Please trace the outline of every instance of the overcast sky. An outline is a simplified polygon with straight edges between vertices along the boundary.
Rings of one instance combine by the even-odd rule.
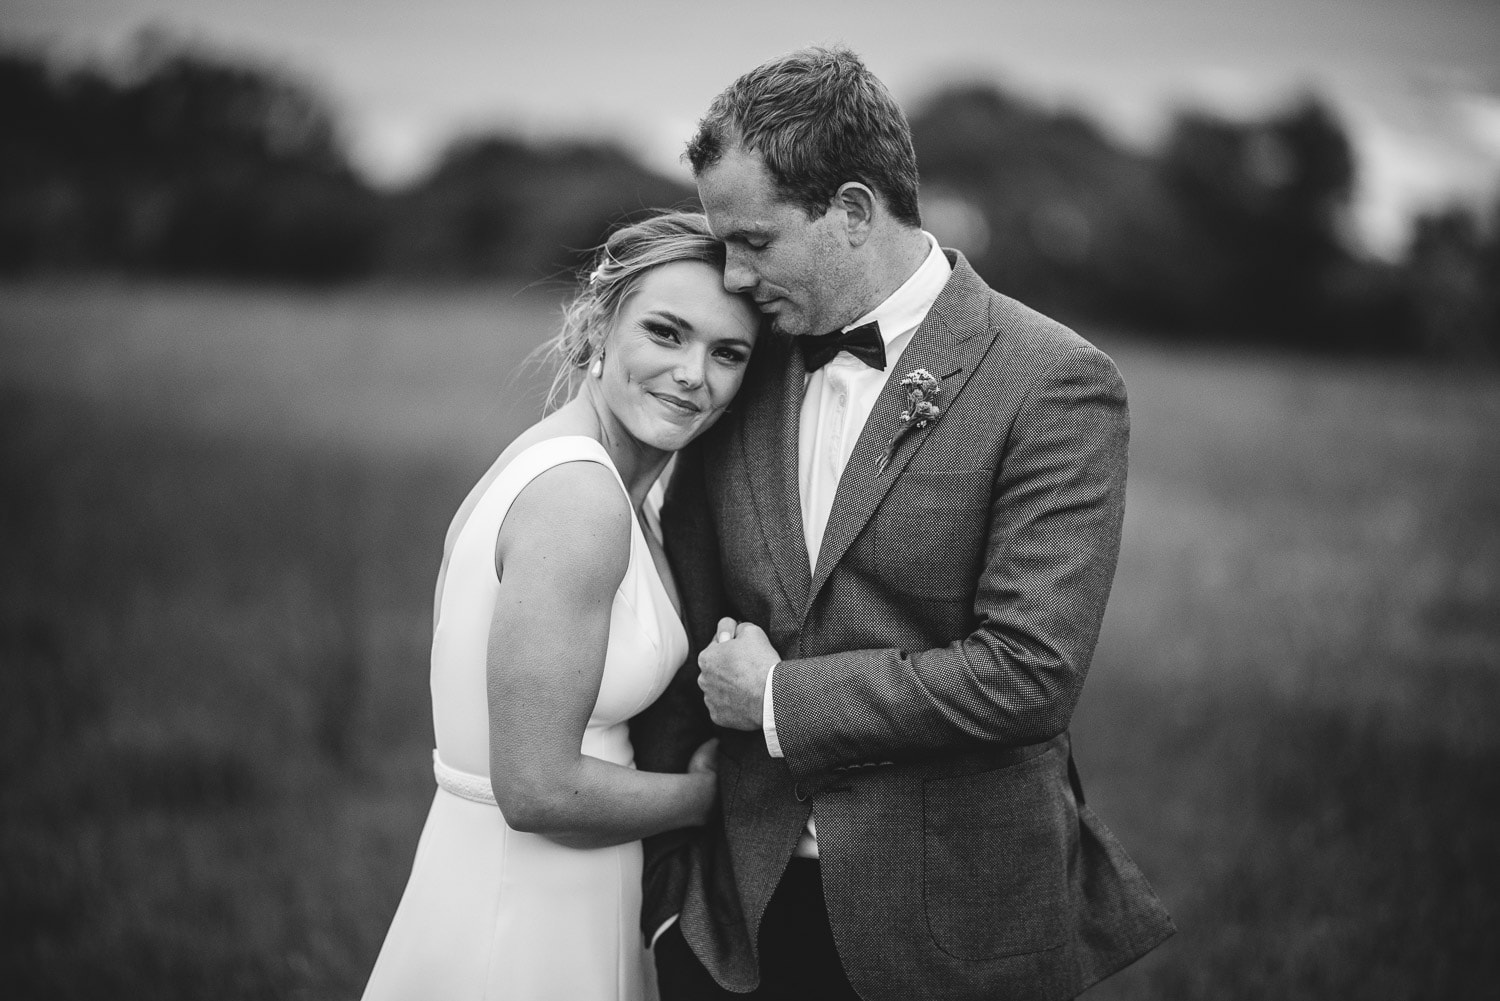
[[[682,171],[676,158],[697,117],[718,90],[757,62],[805,44],[840,42],[855,48],[909,109],[951,79],[992,79],[1040,103],[1078,107],[1130,142],[1150,143],[1175,107],[1194,104],[1237,115],[1263,113],[1309,87],[1330,99],[1360,155],[1359,225],[1373,247],[1390,251],[1401,241],[1408,212],[1464,194],[1472,198],[1500,183],[1500,0],[861,0],[744,0],[735,4],[678,0],[0,0],[0,41],[42,46],[64,58],[119,55],[142,26],[161,26],[224,51],[274,62],[319,87],[339,112],[357,162],[378,181],[400,181],[419,171],[459,131],[505,127],[536,136],[599,131],[616,137],[663,171]]]

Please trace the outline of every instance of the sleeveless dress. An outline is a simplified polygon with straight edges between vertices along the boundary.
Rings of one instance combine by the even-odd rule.
[[[641,1001],[655,980],[639,932],[642,855],[639,841],[600,849],[575,849],[508,827],[492,796],[489,775],[489,727],[486,680],[489,630],[498,587],[493,550],[501,524],[515,497],[540,473],[564,462],[589,461],[605,464],[620,478],[602,445],[589,437],[565,436],[540,441],[515,455],[482,494],[454,540],[440,596],[431,655],[431,683],[436,741],[434,768],[439,785],[417,848],[412,873],[365,990],[364,1001],[513,999],[517,1001]],[[627,721],[658,698],[687,654],[687,636],[658,574],[640,524],[634,520],[627,572],[614,598],[602,684],[580,747],[584,754],[633,767]]]

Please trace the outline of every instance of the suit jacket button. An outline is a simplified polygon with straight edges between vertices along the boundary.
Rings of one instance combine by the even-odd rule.
[[[807,798],[807,794],[801,789],[800,783],[794,783],[794,795],[798,802],[805,802]]]

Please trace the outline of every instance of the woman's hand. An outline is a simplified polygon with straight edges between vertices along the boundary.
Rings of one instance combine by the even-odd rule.
[[[717,770],[717,763],[719,739],[715,737],[706,741],[697,748],[689,762],[687,768],[688,774],[715,774]]]

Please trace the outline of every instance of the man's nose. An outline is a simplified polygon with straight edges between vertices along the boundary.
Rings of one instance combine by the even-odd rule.
[[[757,278],[753,270],[745,262],[740,254],[731,248],[727,254],[723,280],[724,289],[732,294],[739,294],[750,291],[757,283]]]

